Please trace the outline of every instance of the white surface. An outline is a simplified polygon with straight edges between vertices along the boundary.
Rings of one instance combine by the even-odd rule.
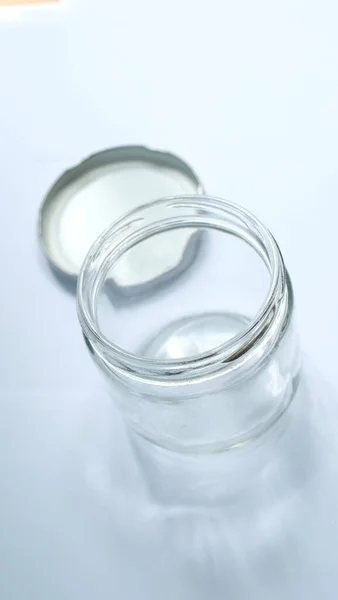
[[[2,231],[0,261],[2,277],[1,312],[1,357],[2,499],[5,534],[1,598],[8,599],[112,598],[110,561],[105,554],[104,562],[82,553],[84,527],[63,514],[63,510],[83,448],[83,419],[105,404],[100,378],[91,364],[76,321],[74,299],[57,286],[40,258],[36,238],[36,214],[43,194],[63,169],[96,150],[118,144],[143,143],[177,152],[195,168],[209,192],[239,202],[254,212],[270,227],[279,242],[295,286],[298,324],[304,347],[327,378],[338,386],[336,370],[336,341],[338,330],[336,259],[338,247],[337,229],[338,159],[338,42],[336,32],[338,9],[335,0],[319,2],[291,0],[278,4],[267,0],[231,2],[193,2],[173,0],[165,5],[153,0],[118,2],[99,0],[64,0],[63,10],[34,13],[19,22],[0,23],[0,154],[1,162],[0,197]],[[64,465],[68,467],[66,485],[57,484]],[[65,522],[75,527],[64,541]],[[130,590],[130,598],[144,597]],[[75,499],[72,510],[79,514]]]
[[[192,179],[176,170],[140,161],[129,161],[125,164],[118,163],[96,169],[79,178],[60,193],[50,205],[43,222],[44,242],[54,263],[68,274],[77,275],[89,249],[102,232],[112,223],[128,212],[149,201],[171,196],[198,193],[197,185]],[[173,269],[180,263],[191,234],[181,230],[161,236],[157,246],[158,252],[155,256],[151,245],[144,243],[131,250],[114,268],[114,279],[119,286],[129,286],[138,285],[160,276]]]

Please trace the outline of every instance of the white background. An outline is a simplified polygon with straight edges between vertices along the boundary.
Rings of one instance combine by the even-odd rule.
[[[45,192],[62,170],[95,150],[120,144],[139,143],[173,151],[187,160],[198,172],[208,192],[242,204],[262,219],[270,228],[280,244],[295,287],[298,324],[303,346],[327,379],[338,385],[336,368],[338,325],[337,299],[338,211],[338,47],[337,28],[338,8],[335,1],[208,0],[173,0],[166,2],[151,0],[63,0],[62,6],[22,13],[0,10],[0,269],[2,276],[0,312],[1,350],[0,377],[2,394],[0,431],[4,444],[0,466],[2,470],[4,515],[7,539],[3,567],[4,600],[29,598],[41,599],[79,597],[82,592],[62,546],[56,551],[54,531],[42,538],[39,516],[53,496],[44,491],[50,465],[60,466],[59,447],[74,451],[74,431],[79,429],[84,397],[95,395],[102,386],[83,345],[76,318],[74,298],[61,289],[49,273],[39,253],[36,232],[37,210]],[[47,577],[41,579],[39,554],[44,555],[48,546],[59,555]],[[39,540],[36,551],[31,551],[31,538]],[[88,598],[104,597],[91,592],[87,585]],[[55,597],[48,586],[53,579]],[[51,521],[47,510],[44,522]],[[54,476],[49,479],[59,489]]]

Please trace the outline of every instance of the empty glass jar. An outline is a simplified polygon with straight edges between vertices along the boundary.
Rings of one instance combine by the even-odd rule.
[[[338,528],[334,507],[338,500],[335,461],[336,413],[334,395],[316,380],[309,388],[301,363],[294,323],[292,286],[276,241],[264,225],[242,208],[217,198],[188,196],[159,200],[129,213],[100,236],[86,258],[78,283],[78,314],[85,339],[95,361],[109,381],[111,391],[127,425],[132,446],[149,491],[148,505],[160,507],[161,521],[148,521],[143,534],[161,527],[161,534],[153,546],[154,557],[169,542],[175,549],[170,556],[177,578],[183,563],[191,570],[191,589],[187,593],[215,598],[299,598],[299,593],[315,599],[317,592],[334,599],[337,580],[333,555],[338,556]],[[157,276],[144,287],[130,288],[121,295],[116,286],[123,269],[153,269]],[[171,271],[167,248],[177,249],[180,238],[187,240],[179,268]],[[141,510],[135,503],[135,514]],[[165,525],[170,520],[170,532]]]

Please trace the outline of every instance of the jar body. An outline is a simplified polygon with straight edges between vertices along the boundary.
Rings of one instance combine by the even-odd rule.
[[[177,388],[158,388],[147,390],[138,381],[132,382],[116,378],[103,358],[93,353],[94,360],[107,379],[110,393],[120,410],[127,425],[129,436],[136,458],[140,463],[151,492],[157,500],[164,504],[182,504],[202,505],[206,503],[218,504],[225,501],[230,489],[234,491],[248,477],[256,478],[259,470],[266,466],[266,460],[271,460],[271,449],[263,448],[270,443],[271,436],[277,438],[290,420],[290,406],[295,398],[304,396],[298,340],[291,321],[278,344],[245,378],[228,387],[222,379],[211,387],[208,382],[195,390]]]

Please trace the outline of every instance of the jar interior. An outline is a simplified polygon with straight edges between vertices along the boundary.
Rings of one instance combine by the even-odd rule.
[[[107,273],[97,298],[97,318],[101,333],[109,340],[129,353],[154,360],[176,360],[193,357],[220,346],[243,331],[259,311],[268,293],[270,280],[269,267],[258,253],[249,243],[235,235],[209,227],[181,227],[167,231],[161,232],[146,238],[124,252]],[[127,270],[137,272],[146,269],[154,274],[152,284],[128,289],[128,293],[121,294],[115,284]],[[181,239],[191,239],[194,252],[193,261],[185,255],[192,249],[187,246],[177,266],[177,251]],[[172,270],[168,248],[172,248]],[[170,277],[164,275],[170,272]]]

